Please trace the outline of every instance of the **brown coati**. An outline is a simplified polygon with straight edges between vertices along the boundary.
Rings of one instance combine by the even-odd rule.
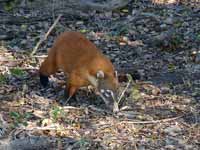
[[[40,74],[40,81],[43,86],[46,86],[48,83],[48,76],[56,73],[60,69],[66,74],[68,78],[66,82],[66,90],[69,98],[71,98],[80,87],[92,85],[101,96],[103,95],[104,101],[108,104],[110,103],[104,99],[112,98],[112,100],[117,97],[118,80],[115,71],[114,67],[110,60],[105,56],[102,53],[92,42],[88,40],[85,36],[78,32],[64,32],[58,37],[52,47],[48,52],[48,56],[41,65],[39,72]]]

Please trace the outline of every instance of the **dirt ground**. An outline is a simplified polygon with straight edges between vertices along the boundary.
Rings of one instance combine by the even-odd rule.
[[[13,149],[21,149],[19,142],[26,149],[64,149],[133,149],[138,150],[153,149],[173,150],[175,149],[196,150],[200,149],[200,40],[200,9],[197,7],[192,8],[184,5],[154,5],[150,3],[137,1],[138,2],[131,2],[126,8],[112,12],[95,12],[86,13],[82,16],[72,16],[70,17],[62,16],[58,23],[45,41],[40,46],[35,55],[31,57],[29,55],[43,34],[46,33],[55,20],[51,17],[48,19],[38,21],[34,23],[0,24],[0,136],[1,140],[10,144]],[[64,87],[63,82],[65,79],[62,72],[58,73],[50,78],[50,85],[46,88],[41,87],[39,82],[38,71],[39,65],[44,59],[43,55],[47,55],[47,49],[51,47],[55,38],[64,30],[69,31],[73,30],[81,32],[97,45],[105,55],[109,57],[119,72],[123,70],[134,78],[120,83],[120,90],[125,92],[120,104],[120,112],[114,114],[106,108],[104,102],[93,93],[83,89],[79,90],[77,94],[77,100],[71,102],[66,105],[60,104],[64,99]],[[31,13],[24,11],[20,11],[11,15],[26,16],[37,15],[38,12]],[[6,145],[1,142],[0,148]],[[1,10],[5,14],[8,12]]]

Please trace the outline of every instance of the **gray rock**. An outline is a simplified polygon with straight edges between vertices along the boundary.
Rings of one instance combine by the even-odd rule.
[[[166,127],[168,128],[164,129],[164,132],[172,136],[176,136],[181,130],[182,129],[178,126],[172,125],[174,126]]]
[[[167,27],[167,25],[165,24],[161,24],[160,27],[162,29],[166,29]]]
[[[170,93],[170,88],[168,87],[161,87],[161,92],[162,94],[166,94]]]
[[[174,23],[174,18],[170,17],[168,18],[165,20],[164,19],[164,23],[171,25]]]

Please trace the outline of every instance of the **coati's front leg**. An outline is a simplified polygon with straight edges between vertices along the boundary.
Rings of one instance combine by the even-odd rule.
[[[65,100],[64,104],[67,104],[70,100],[75,101],[76,101],[76,95],[75,94],[77,90],[77,88],[69,83],[67,83],[66,86],[64,93],[64,97],[66,98],[66,102]]]
[[[76,100],[76,91],[81,87],[85,85],[85,80],[81,78],[81,77],[76,74],[78,73],[73,73],[75,72],[71,73],[68,79],[66,86],[65,92],[65,96],[67,99],[65,103],[65,105],[68,101],[74,99],[72,100]]]

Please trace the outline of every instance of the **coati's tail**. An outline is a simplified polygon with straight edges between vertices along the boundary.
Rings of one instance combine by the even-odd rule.
[[[40,83],[43,84],[41,85],[45,87],[47,86],[49,81],[48,77],[52,74],[54,74],[57,70],[54,60],[52,57],[48,56],[48,57],[41,65],[39,72],[40,78]]]
[[[48,76],[46,76],[40,73],[40,82],[42,85],[42,86],[46,87],[47,86],[49,81]]]
[[[48,72],[49,68],[48,70],[49,67],[46,62],[48,61],[45,60],[41,65],[39,72],[40,80],[41,85],[45,87],[47,86],[49,81],[48,77],[50,74]]]

